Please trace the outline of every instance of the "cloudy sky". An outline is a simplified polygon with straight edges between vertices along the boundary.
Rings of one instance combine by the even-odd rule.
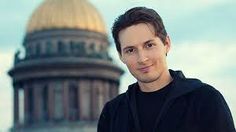
[[[110,40],[113,44],[110,33],[110,29],[114,19],[126,10],[135,6],[145,6],[153,8],[161,15],[165,24],[167,31],[171,38],[172,42],[172,48],[168,56],[169,68],[183,71],[187,77],[198,78],[212,85],[222,93],[227,101],[235,120],[236,120],[236,65],[236,26],[234,25],[236,22],[236,0],[151,0],[90,0],[97,8],[103,17],[106,24]],[[12,92],[11,81],[6,72],[12,67],[14,52],[18,49],[22,49],[22,42],[24,37],[28,19],[34,10],[43,0],[23,0],[19,1],[11,0],[0,0],[0,75],[0,118],[0,131],[4,131],[11,127],[12,123]],[[127,72],[121,79],[121,93],[126,90],[127,85],[135,81]],[[110,54],[115,59],[115,63],[127,70],[124,65],[120,62],[116,53],[114,47],[110,47]]]

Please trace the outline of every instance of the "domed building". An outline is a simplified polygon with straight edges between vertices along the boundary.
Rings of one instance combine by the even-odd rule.
[[[120,77],[124,71],[114,64],[111,58],[108,54],[109,43],[104,22],[95,7],[86,0],[45,0],[33,13],[28,23],[26,34],[23,43],[24,53],[16,52],[15,55],[14,65],[9,73],[13,80],[14,96],[14,124],[11,131],[48,132],[46,131],[67,132],[79,131],[82,132],[95,132],[99,115],[105,103],[111,99],[118,95]]]

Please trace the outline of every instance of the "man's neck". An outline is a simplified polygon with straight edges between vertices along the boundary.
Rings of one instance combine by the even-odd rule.
[[[168,69],[162,73],[158,79],[154,81],[149,83],[145,83],[138,81],[139,87],[140,85],[140,90],[144,92],[151,92],[156,91],[161,89],[167,85],[173,80],[168,70]]]

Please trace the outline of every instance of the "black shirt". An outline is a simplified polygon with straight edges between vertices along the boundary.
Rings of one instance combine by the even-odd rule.
[[[137,109],[138,113],[139,121],[141,128],[142,132],[152,132],[154,128],[155,124],[155,121],[160,111],[168,93],[171,88],[172,81],[171,83],[168,84],[168,85],[161,89],[153,92],[142,92],[138,87],[137,90],[136,98],[137,102]]]

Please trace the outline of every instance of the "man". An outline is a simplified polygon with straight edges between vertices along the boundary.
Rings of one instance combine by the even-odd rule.
[[[105,104],[98,123],[98,132],[235,132],[233,121],[230,111],[222,95],[215,88],[196,79],[185,78],[181,71],[168,70],[166,58],[171,46],[170,38],[167,34],[161,18],[153,9],[142,7],[136,7],[129,10],[117,18],[113,25],[112,32],[116,47],[121,60],[128,68],[130,72],[137,80],[137,82],[129,86],[127,92],[122,94]]]

